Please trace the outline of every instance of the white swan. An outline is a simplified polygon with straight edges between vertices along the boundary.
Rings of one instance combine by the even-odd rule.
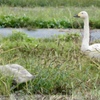
[[[83,19],[84,21],[84,33],[82,42],[81,47],[81,51],[85,53],[87,55],[93,58],[97,58],[100,59],[100,43],[92,44],[94,45],[89,45],[89,17],[87,12],[85,11],[80,11],[82,12],[78,13],[79,14],[73,17],[78,17]]]

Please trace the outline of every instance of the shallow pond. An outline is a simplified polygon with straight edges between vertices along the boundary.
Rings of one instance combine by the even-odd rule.
[[[31,30],[19,28],[0,28],[0,34],[4,36],[7,36],[12,34],[12,31],[18,31],[26,33],[29,37],[40,38],[49,38],[53,36],[62,34],[73,33],[77,33],[81,35],[83,32],[83,30],[81,29],[39,29]],[[95,40],[100,39],[100,29],[95,29],[90,31],[90,36],[92,41]]]

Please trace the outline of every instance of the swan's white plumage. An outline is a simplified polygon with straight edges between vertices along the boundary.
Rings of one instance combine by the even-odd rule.
[[[82,11],[75,17],[79,17],[83,19],[84,21],[84,33],[82,42],[81,47],[81,51],[85,53],[87,55],[93,58],[97,58],[100,59],[100,43],[92,44],[94,45],[89,45],[89,20],[88,13],[86,11]]]
[[[94,45],[90,45],[87,50],[87,51],[84,52],[92,58],[96,58],[100,59],[100,44],[92,44]]]
[[[2,74],[6,76],[10,76],[14,78],[14,79],[17,83],[21,83],[26,82],[33,79],[35,77],[27,71],[23,66],[16,64],[12,64],[8,65],[10,64],[3,66],[0,65],[0,72],[2,72]]]

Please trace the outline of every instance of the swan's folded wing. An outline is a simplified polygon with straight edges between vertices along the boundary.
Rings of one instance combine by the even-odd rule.
[[[94,45],[90,45],[86,53],[88,55],[92,58],[95,58],[100,59],[100,44],[92,44]]]
[[[88,49],[90,51],[96,52],[100,53],[100,44],[92,44],[94,45],[90,45]]]

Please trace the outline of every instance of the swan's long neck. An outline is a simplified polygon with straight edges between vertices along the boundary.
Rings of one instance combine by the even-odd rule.
[[[88,49],[89,45],[89,17],[87,16],[84,20],[84,33],[82,42],[81,49],[82,51],[86,51]]]

